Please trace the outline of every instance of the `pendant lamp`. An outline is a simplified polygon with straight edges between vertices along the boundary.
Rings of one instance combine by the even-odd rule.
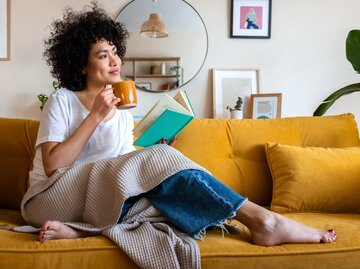
[[[165,24],[161,21],[160,16],[161,15],[157,13],[154,13],[150,14],[149,19],[143,23],[141,27],[140,34],[145,37],[152,38],[161,38],[166,37],[170,34],[169,33]]]

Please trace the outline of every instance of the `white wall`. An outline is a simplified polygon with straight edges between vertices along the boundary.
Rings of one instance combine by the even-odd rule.
[[[215,67],[255,67],[261,69],[260,93],[275,92],[283,92],[282,117],[306,115],[311,115],[320,102],[335,90],[343,86],[360,81],[360,76],[355,73],[346,59],[344,46],[347,33],[352,29],[360,29],[360,0],[292,0],[273,0],[272,17],[272,39],[229,39],[230,0],[208,0],[204,1],[188,0],[191,5],[196,8],[207,26],[209,37],[209,49],[207,58],[201,72],[185,88],[188,92],[198,117],[212,117],[212,81],[211,70]],[[36,95],[40,93],[50,94],[52,78],[42,57],[43,41],[48,35],[51,21],[62,16],[63,7],[69,5],[76,9],[80,9],[91,1],[79,0],[13,0],[11,4],[11,62],[0,62],[0,117],[39,118],[40,112]],[[338,100],[327,114],[333,114],[349,112],[356,114],[357,119],[360,123],[360,93],[355,93]],[[159,94],[140,92],[141,106],[133,110],[134,114],[142,114],[159,98]],[[128,1],[99,0],[105,8],[115,17]]]

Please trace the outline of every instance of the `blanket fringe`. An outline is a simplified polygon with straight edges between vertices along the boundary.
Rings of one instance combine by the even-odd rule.
[[[37,228],[29,225],[21,226],[14,226],[7,224],[0,224],[0,229],[2,229],[16,232],[27,233],[38,233],[40,230],[40,228]]]

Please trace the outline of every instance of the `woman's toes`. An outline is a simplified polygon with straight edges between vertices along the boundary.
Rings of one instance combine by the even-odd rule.
[[[320,243],[327,243],[334,242],[336,239],[336,234],[335,230],[331,229],[329,231],[328,229],[324,235],[323,233],[322,239],[321,237]]]

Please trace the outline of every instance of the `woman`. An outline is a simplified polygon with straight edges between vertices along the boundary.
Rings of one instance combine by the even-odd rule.
[[[114,96],[112,89],[107,86],[120,80],[120,69],[125,52],[128,33],[122,25],[112,20],[104,11],[93,4],[92,11],[76,13],[70,9],[66,11],[63,20],[54,21],[51,36],[46,42],[45,56],[51,68],[52,75],[59,81],[63,88],[53,93],[50,97],[43,113],[36,145],[36,156],[34,160],[34,168],[30,173],[30,182],[33,186],[39,182],[49,180],[56,171],[81,163],[98,162],[134,151],[132,134],[133,124],[131,115],[128,111],[117,110],[115,106],[120,100]],[[123,219],[127,212],[137,200],[144,196],[172,223],[191,236],[197,238],[210,226],[223,223],[227,218],[234,218],[248,227],[254,244],[269,246],[284,243],[304,243],[333,242],[336,238],[334,230],[319,230],[311,228],[260,207],[228,188],[204,171],[193,169],[184,169],[171,176],[148,192],[127,199],[122,209],[119,221]],[[85,237],[87,233],[70,227],[59,221],[49,220],[43,224],[39,233],[39,241],[44,242],[48,240]],[[191,184],[191,188],[186,186]]]
[[[255,24],[256,18],[257,17],[256,14],[255,10],[252,8],[250,8],[248,13],[247,16],[247,20],[246,18],[247,24],[247,25],[246,29],[250,29],[251,27],[255,29],[259,29],[259,27]]]

